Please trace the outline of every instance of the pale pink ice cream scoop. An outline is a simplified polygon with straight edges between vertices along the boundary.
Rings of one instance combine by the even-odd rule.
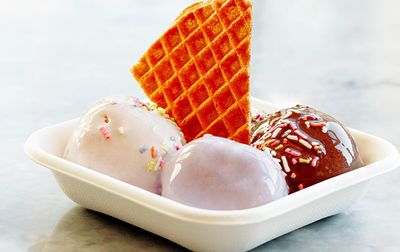
[[[68,160],[152,192],[160,194],[161,190],[160,177],[160,170],[166,157],[181,147],[184,140],[178,127],[170,120],[163,110],[153,105],[141,102],[137,98],[126,96],[113,96],[99,101],[89,108],[83,115],[69,140],[64,153],[64,158]]]
[[[232,210],[256,207],[288,195],[288,187],[278,161],[269,154],[249,146],[223,138],[211,136],[206,136],[191,142],[184,146],[182,150],[173,154],[167,161],[162,171],[162,196],[166,197],[184,204],[196,207],[215,210]]]

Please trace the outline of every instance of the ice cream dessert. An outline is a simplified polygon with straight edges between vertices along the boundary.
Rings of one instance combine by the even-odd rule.
[[[171,159],[167,160],[162,172],[162,196],[166,197],[191,206],[208,209],[219,210],[234,210],[255,207],[265,204],[288,194],[288,188],[278,162],[267,153],[258,150],[248,145],[240,144],[224,138],[211,136],[204,136],[193,141],[184,146],[180,151],[171,155]]]
[[[135,98],[126,96],[114,96],[100,100],[88,109],[82,116],[67,144],[63,157],[68,160],[152,192],[159,194],[161,186],[160,181],[160,170],[166,157],[171,153],[182,147],[183,139],[181,132],[172,120],[166,115],[164,110],[153,104],[142,102]]]
[[[354,140],[346,128],[338,121],[332,117],[313,108],[306,106],[297,105],[291,108],[281,110],[273,114],[268,115],[260,114],[254,116],[253,121],[251,145],[261,150],[270,152],[273,157],[279,159],[283,170],[286,174],[286,180],[289,186],[291,193],[310,186],[322,181],[363,166],[363,164]]]
[[[64,155],[66,159],[176,201],[195,207],[218,210],[234,210],[256,207],[363,165],[353,139],[343,125],[333,118],[310,107],[300,106],[282,110],[270,115],[260,114],[252,118],[250,112],[250,43],[252,24],[252,4],[246,0],[208,0],[192,4],[180,14],[170,28],[155,41],[132,68],[131,71],[146,95],[156,104],[144,103],[133,97],[112,97],[100,101],[85,112],[67,145]]]
[[[132,73],[148,97],[161,107],[165,108],[168,114],[174,118],[188,142],[205,134],[210,134],[227,138],[242,143],[249,144],[251,127],[250,122],[250,44],[252,25],[252,5],[250,1],[244,0],[210,0],[195,3],[184,10],[166,32],[152,44],[137,63],[132,67]]]

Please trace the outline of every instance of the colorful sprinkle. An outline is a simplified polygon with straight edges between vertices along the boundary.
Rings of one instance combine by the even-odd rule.
[[[296,158],[292,158],[292,160],[291,160],[293,165],[297,164],[298,162]]]
[[[321,127],[326,126],[326,123],[322,122],[315,122],[317,123],[312,123],[310,124],[312,128],[313,127]]]
[[[281,158],[283,167],[284,167],[285,172],[289,173],[290,172],[290,168],[288,164],[287,160],[285,156],[282,156]]]
[[[286,114],[281,118],[283,119],[288,118],[294,113],[290,110],[288,110]]]
[[[293,179],[295,179],[296,178],[296,174],[293,172],[290,177]]]
[[[300,137],[304,139],[308,139],[307,135],[305,135],[302,131],[298,130],[295,130],[294,133],[298,135]]]
[[[284,146],[281,144],[280,144],[274,149],[277,150],[282,149]]]
[[[298,151],[291,148],[286,148],[285,151],[286,153],[291,155],[295,157],[297,157],[301,156],[301,152]]]
[[[111,133],[106,126],[102,125],[104,126],[100,126],[99,129],[101,133],[102,133],[104,138],[107,140],[111,138]]]
[[[281,118],[277,117],[275,118],[274,119],[270,121],[270,125],[272,125]]]
[[[327,133],[328,130],[326,126],[324,126],[323,125],[322,130],[323,133]]]
[[[289,122],[289,126],[290,126],[292,130],[297,130],[297,127],[294,122]]]
[[[155,160],[151,160],[148,164],[148,165],[147,167],[149,171],[153,171],[155,166],[156,165]]]
[[[260,135],[259,141],[261,139],[267,138],[269,138],[265,136],[265,130],[264,132],[265,124],[264,124],[262,125],[258,128],[256,130],[253,134],[254,135]]]
[[[306,116],[301,119],[306,121],[307,120],[317,120],[318,118],[316,116],[312,115],[306,115]]]
[[[298,141],[298,137],[294,135],[289,135],[288,134],[287,139],[294,141]]]
[[[147,106],[149,110],[153,110],[157,109],[157,104],[155,103],[153,103]]]
[[[297,114],[301,114],[301,112],[300,111],[295,109],[291,109],[292,112]]]
[[[150,151],[151,155],[151,158],[154,159],[156,158],[156,150],[154,146],[151,147],[151,153]]]
[[[318,146],[314,146],[313,149],[317,151],[321,151],[322,150],[321,146],[317,145]]]
[[[274,131],[272,134],[272,138],[276,138],[277,136],[280,132],[281,130],[282,132],[282,128],[280,127],[275,130]]]
[[[271,132],[272,132],[279,128],[283,128],[287,126],[287,124],[285,123],[280,122],[280,123],[273,126],[274,127],[269,127],[268,131]]]
[[[287,137],[291,132],[290,128],[289,130],[287,130],[280,136],[283,138]]]
[[[161,115],[165,115],[166,111],[164,108],[158,107],[157,110]]]
[[[149,105],[150,104],[145,102],[139,101],[140,105],[144,107],[148,107]]]
[[[305,189],[304,188],[303,184],[299,184],[298,187],[299,190]]]
[[[260,140],[259,138],[256,142],[252,143],[252,146],[260,146],[258,145],[264,146],[265,142],[261,141],[264,140],[260,138]]]
[[[312,145],[303,139],[300,139],[299,142],[300,143],[304,146],[309,149],[312,149]]]
[[[305,124],[307,128],[310,128],[310,122],[308,121],[306,121]]]
[[[142,154],[148,150],[148,148],[144,145],[139,148],[139,152]]]
[[[162,157],[160,157],[159,159],[158,157],[156,164],[155,162],[154,170],[156,170],[156,171],[161,169],[161,167]]]
[[[272,141],[268,143],[267,142],[267,146],[269,143],[270,148],[271,147],[277,146],[280,142],[280,140],[275,139],[271,139]]]
[[[140,100],[138,98],[134,97],[132,99],[132,103],[137,104],[141,103],[140,102]]]
[[[168,150],[168,149],[165,145],[161,145],[160,148],[162,152],[166,153]]]
[[[318,166],[317,165],[317,163],[319,159],[318,157],[314,157],[311,162],[311,166],[314,167]]]
[[[299,158],[299,163],[305,164],[309,164],[311,161],[311,159],[309,159]]]
[[[180,146],[176,145],[175,148],[176,151],[179,151],[180,150]]]

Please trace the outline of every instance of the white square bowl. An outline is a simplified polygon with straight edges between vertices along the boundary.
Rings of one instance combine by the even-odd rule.
[[[351,205],[365,193],[370,179],[393,170],[399,166],[400,158],[398,151],[392,144],[380,138],[354,130],[350,130],[356,141],[366,166],[327,180],[260,207],[249,209],[230,211],[219,211],[199,209],[181,204],[146,191],[113,178],[60,158],[67,142],[78,120],[76,119],[38,130],[30,136],[25,145],[25,152],[36,162],[49,168],[53,173],[58,183],[66,195],[72,200],[83,207],[109,215],[164,237],[191,250],[200,251],[243,251],[251,249],[284,234],[328,216],[340,213]],[[256,99],[252,99],[252,106],[257,109],[271,112],[277,109],[275,105]]]

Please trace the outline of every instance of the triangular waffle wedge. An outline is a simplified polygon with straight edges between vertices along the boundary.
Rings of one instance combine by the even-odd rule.
[[[168,114],[174,118],[188,142],[205,134],[210,134],[228,138],[235,141],[248,144],[250,139],[250,111],[249,90],[250,41],[252,25],[252,4],[246,0],[210,0],[193,4],[184,10],[167,31],[153,44],[132,69],[133,74],[140,84],[147,96],[161,107],[165,108]]]

